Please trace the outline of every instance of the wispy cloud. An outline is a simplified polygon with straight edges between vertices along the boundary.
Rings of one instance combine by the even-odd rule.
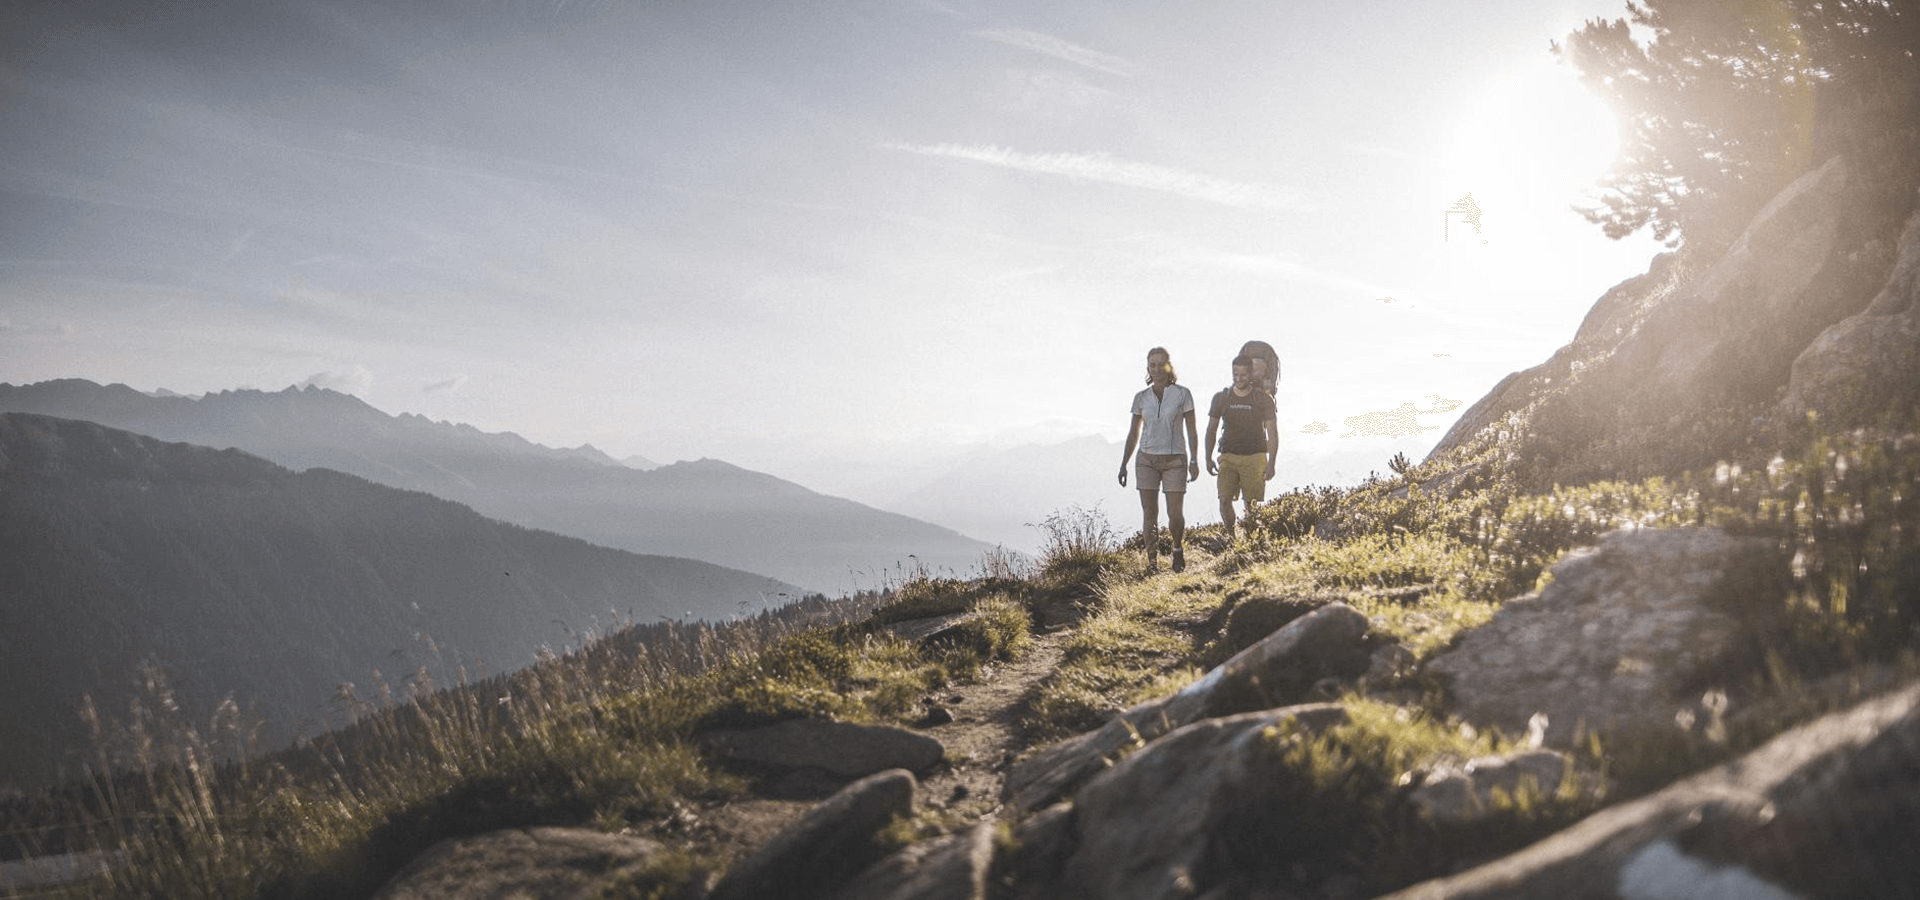
[[[1020,29],[998,29],[975,32],[976,36],[1109,74],[1124,77],[1130,76],[1129,63],[1121,57],[1084,47],[1046,34]]]
[[[999,167],[1157,191],[1191,199],[1234,207],[1303,210],[1309,207],[1292,189],[1268,184],[1236,182],[1174,168],[1114,158],[1107,154],[1025,153],[992,145],[914,145],[897,143],[885,145],[889,149],[982,163]]]

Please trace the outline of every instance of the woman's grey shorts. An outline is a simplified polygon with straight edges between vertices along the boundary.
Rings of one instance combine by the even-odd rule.
[[[1143,492],[1160,490],[1166,493],[1184,493],[1186,489],[1188,464],[1185,454],[1150,454],[1140,451],[1136,455],[1136,487]]]

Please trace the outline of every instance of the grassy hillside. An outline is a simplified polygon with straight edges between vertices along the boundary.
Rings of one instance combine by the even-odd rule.
[[[1587,812],[1743,751],[1783,728],[1852,699],[1844,675],[1876,666],[1912,667],[1920,624],[1920,436],[1903,429],[1822,436],[1794,449],[1667,477],[1530,492],[1516,491],[1510,466],[1493,455],[1408,466],[1355,488],[1294,490],[1261,506],[1238,541],[1226,544],[1209,528],[1195,534],[1196,561],[1186,573],[1146,576],[1140,546],[1116,544],[1101,520],[1071,511],[1051,519],[1053,539],[1037,567],[968,580],[916,576],[884,592],[819,606],[815,625],[796,626],[765,617],[715,628],[656,625],[645,641],[626,633],[509,678],[415,694],[306,750],[239,765],[218,765],[222,747],[245,737],[219,721],[212,731],[168,717],[163,696],[132,723],[102,724],[103,746],[140,745],[147,770],[16,805],[16,814],[37,824],[70,819],[76,840],[126,848],[130,863],[85,892],[117,897],[364,897],[417,851],[444,837],[515,825],[572,824],[653,834],[677,848],[671,862],[621,888],[635,898],[730,863],[715,845],[675,826],[684,813],[741,797],[745,783],[702,757],[690,735],[703,724],[763,721],[803,713],[856,721],[913,721],[932,692],[985,675],[992,660],[1021,654],[1039,611],[1080,610],[1060,667],[1026,705],[1029,746],[1097,725],[1110,710],[1175,691],[1224,656],[1315,605],[1339,599],[1367,613],[1377,631],[1424,659],[1524,590],[1565,550],[1622,525],[1710,524],[1773,538],[1797,560],[1777,602],[1793,627],[1756,671],[1729,674],[1746,716],[1712,739],[1679,733],[1658,744],[1589,745],[1577,762],[1587,787],[1516,807],[1502,825],[1465,840],[1386,818],[1378,793],[1400,773],[1442,754],[1502,747],[1502,736],[1463,740],[1434,687],[1415,675],[1346,697],[1356,724],[1273,762],[1317,772],[1305,808],[1319,810],[1317,840],[1333,858],[1394,859],[1371,886],[1385,890],[1441,871],[1463,859],[1516,848]],[[890,636],[884,622],[968,609],[981,613],[964,637],[931,648]],[[902,837],[966,824],[933,820],[902,824]],[[130,827],[158,816],[169,828]]]

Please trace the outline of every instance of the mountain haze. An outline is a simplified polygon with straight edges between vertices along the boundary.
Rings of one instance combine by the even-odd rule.
[[[1038,553],[1048,536],[1039,525],[1053,512],[1075,508],[1099,511],[1119,533],[1129,533],[1140,519],[1137,487],[1117,485],[1116,475],[1123,444],[1094,434],[1054,442],[978,448],[947,461],[944,469],[887,490],[885,498],[872,497],[876,505],[923,520],[943,522],[968,534],[1028,553]],[[1331,450],[1312,450],[1288,443],[1283,435],[1274,478],[1265,486],[1268,499],[1294,488],[1314,484],[1350,484],[1363,479],[1371,469],[1383,469],[1390,453],[1378,442],[1340,442]],[[1202,469],[1201,480],[1191,485],[1185,514],[1190,524],[1218,522],[1213,477]]]
[[[769,578],[686,559],[638,555],[490,520],[459,504],[319,467],[296,473],[244,452],[169,443],[92,423],[26,414],[0,414],[0,675],[9,688],[0,702],[0,718],[16,729],[0,753],[0,783],[41,781],[88,740],[76,711],[85,692],[110,716],[125,711],[144,663],[162,666],[190,719],[200,721],[225,696],[270,720],[265,738],[278,744],[329,713],[328,700],[342,683],[358,684],[361,699],[373,697],[375,670],[396,687],[423,674],[438,682],[527,666],[545,646],[559,653],[620,622],[692,616],[717,620],[801,589]]]
[[[149,396],[124,385],[102,386],[79,378],[17,386],[0,383],[0,412],[27,412],[89,421],[170,441],[240,449],[292,469],[331,468],[404,490],[423,491],[470,506],[485,515],[634,552],[681,556],[766,574],[814,590],[836,593],[877,585],[893,570],[918,564],[966,572],[990,546],[936,525],[809,490],[796,484],[712,459],[642,470],[585,447],[567,451],[547,448],[510,433],[494,433],[408,414],[391,416],[349,395],[321,388],[225,391],[196,398]]]

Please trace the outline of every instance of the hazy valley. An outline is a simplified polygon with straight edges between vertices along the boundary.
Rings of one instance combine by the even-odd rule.
[[[17,729],[0,754],[0,782],[43,783],[56,768],[73,775],[87,764],[92,742],[79,710],[85,693],[109,719],[123,717],[143,678],[163,677],[190,718],[204,720],[228,697],[249,720],[265,718],[264,745],[277,747],[293,735],[343,725],[361,701],[378,701],[381,681],[397,695],[528,666],[542,653],[565,653],[629,623],[669,618],[721,620],[799,599],[802,589],[771,578],[688,559],[636,554],[485,518],[461,504],[318,467],[297,473],[248,454],[158,440],[81,421],[5,412],[0,418],[0,617],[0,677],[13,687],[0,702],[0,714]]]
[[[992,545],[939,526],[819,493],[775,477],[709,459],[636,470],[590,448],[555,450],[519,438],[405,414],[392,417],[347,394],[316,388],[276,391],[228,391],[200,397],[150,396],[122,385],[102,386],[78,378],[27,385],[0,385],[0,412],[28,412],[89,421],[165,440],[246,451],[296,471],[314,467],[334,469],[399,489],[421,491],[471,506],[483,515],[634,552],[685,557],[764,574],[829,594],[874,587],[916,565],[959,573],[969,571]]]

